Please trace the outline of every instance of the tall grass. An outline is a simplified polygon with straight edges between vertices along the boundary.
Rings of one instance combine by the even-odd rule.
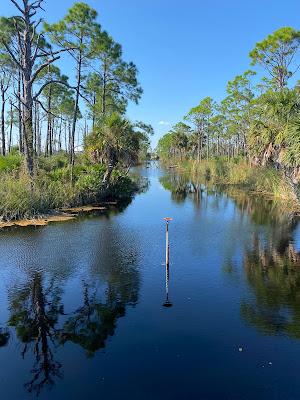
[[[53,182],[45,177],[39,177],[36,181],[32,191],[30,181],[26,173],[9,173],[1,174],[0,187],[0,213],[1,219],[6,220],[20,219],[34,217],[47,212],[52,209],[77,203],[78,194],[76,193],[76,189],[71,186],[60,182]]]
[[[229,161],[222,159],[214,159],[212,160],[199,162],[195,161],[190,161],[184,166],[184,170],[190,173],[193,178],[204,181],[209,181],[215,184],[224,185],[229,185],[248,190],[270,195],[276,198],[292,201],[296,200],[295,194],[288,182],[282,173],[272,168],[262,167],[252,167],[244,160],[233,160]]]
[[[29,218],[40,216],[58,208],[95,203],[107,199],[118,199],[130,197],[137,188],[136,184],[128,177],[119,171],[114,171],[109,188],[104,190],[101,183],[106,169],[100,165],[79,164],[75,165],[73,173],[74,181],[71,185],[71,173],[66,156],[62,154],[49,159],[43,158],[38,160],[39,169],[36,172],[33,188],[24,166],[24,160],[20,157],[11,156],[0,158],[0,219],[5,221]]]

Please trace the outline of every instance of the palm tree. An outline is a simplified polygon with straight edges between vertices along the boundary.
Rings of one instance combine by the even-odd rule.
[[[138,158],[139,152],[143,144],[147,142],[148,138],[147,134],[150,132],[149,127],[145,125],[138,124],[134,125],[127,119],[117,113],[114,113],[103,118],[95,129],[85,140],[85,149],[91,154],[94,161],[106,164],[106,170],[102,182],[104,186],[108,186],[110,182],[111,176],[113,171],[117,165],[128,169]]]

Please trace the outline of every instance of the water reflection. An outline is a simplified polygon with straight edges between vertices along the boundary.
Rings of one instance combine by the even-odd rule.
[[[97,350],[102,349],[106,346],[106,342],[109,336],[113,336],[116,326],[117,319],[125,315],[126,305],[136,305],[138,300],[139,282],[139,275],[135,267],[135,260],[131,259],[133,265],[128,265],[118,264],[111,268],[108,275],[105,273],[105,280],[103,280],[104,275],[98,277],[99,281],[95,280],[88,282],[85,279],[82,284],[82,304],[68,317],[63,326],[61,336],[63,344],[69,341],[79,345],[85,350],[88,357],[93,356]],[[103,291],[103,282],[105,282],[106,287],[105,291]]]
[[[246,213],[257,226],[250,241],[244,244],[243,267],[247,283],[253,295],[250,300],[242,300],[240,310],[242,319],[247,323],[255,327],[261,333],[269,335],[286,335],[300,340],[300,299],[299,295],[300,287],[300,255],[295,246],[294,236],[299,220],[293,213],[289,213],[282,209],[281,205],[269,200],[264,200],[258,197],[248,196],[242,192],[232,193],[235,203],[242,213]],[[260,231],[258,226],[264,226],[264,230]]]
[[[3,347],[7,345],[9,341],[10,335],[8,330],[3,328],[0,328],[0,347]]]
[[[241,316],[248,323],[254,326],[261,332],[265,334],[284,334],[299,339],[300,337],[300,299],[299,295],[300,289],[300,253],[296,251],[293,243],[288,240],[292,232],[286,231],[286,235],[279,237],[275,234],[275,238],[266,244],[257,234],[253,235],[252,248],[245,251],[244,264],[245,275],[249,286],[254,296],[252,301],[244,300],[241,305]],[[292,229],[293,224],[289,225]]]
[[[178,174],[175,172],[170,172],[169,174],[162,176],[159,180],[162,186],[167,190],[171,192],[171,197],[174,202],[178,204],[184,203],[187,198],[192,198],[195,204],[196,205],[200,206],[203,196],[204,189],[201,184],[192,182],[183,175]]]
[[[97,351],[106,347],[108,338],[114,335],[118,319],[126,314],[126,307],[136,305],[139,298],[140,278],[137,266],[138,248],[135,240],[128,240],[127,233],[119,232],[117,227],[113,227],[108,219],[106,224],[101,226],[93,224],[92,219],[90,230],[85,228],[90,247],[77,247],[78,251],[77,257],[88,258],[89,267],[84,266],[82,276],[78,269],[71,266],[75,259],[70,245],[70,253],[65,242],[60,242],[54,235],[55,241],[48,240],[49,249],[44,247],[45,243],[42,229],[35,231],[34,241],[29,249],[28,258],[24,264],[19,264],[17,269],[20,273],[20,278],[10,281],[7,290],[9,317],[6,327],[0,328],[0,348],[7,345],[11,336],[17,337],[22,358],[31,363],[30,378],[24,385],[26,390],[39,396],[44,388],[51,389],[63,375],[64,345],[80,346],[88,357],[94,356]],[[37,267],[41,247],[44,253],[49,251],[53,256],[53,265],[45,265],[41,268]],[[80,245],[80,237],[73,228],[73,246]],[[36,259],[32,264],[27,263],[30,258]],[[70,231],[66,224],[66,233]],[[61,253],[64,257],[62,265]]]
[[[61,377],[61,363],[55,359],[54,348],[59,336],[59,330],[56,326],[58,321],[59,315],[63,314],[63,306],[61,302],[61,290],[52,279],[48,286],[44,281],[42,274],[37,272],[29,276],[28,281],[21,290],[12,287],[9,291],[10,313],[9,326],[15,329],[17,337],[23,345],[21,353],[23,359],[30,351],[34,359],[34,364],[31,371],[32,379],[24,385],[30,392],[35,391],[38,395],[44,386],[51,387],[54,383],[56,378]]]
[[[165,280],[166,296],[165,302],[163,304],[164,307],[169,308],[173,306],[173,305],[169,298],[169,287],[170,273],[170,269],[169,264],[166,264],[165,270],[166,274]]]
[[[173,173],[159,180],[162,171],[146,171],[152,182],[148,196],[142,196],[123,213],[111,218],[109,214],[95,218],[84,218],[66,224],[0,234],[1,267],[0,272],[0,357],[4,366],[0,385],[7,398],[16,399],[32,398],[28,391],[43,398],[93,398],[97,392],[104,398],[117,399],[123,397],[148,398],[198,398],[200,385],[204,398],[272,398],[269,389],[277,379],[283,386],[283,398],[299,398],[300,386],[289,384],[297,370],[299,344],[291,340],[264,337],[261,332],[268,335],[282,335],[300,339],[300,296],[299,255],[295,234],[298,222],[294,215],[288,214],[273,202],[235,191],[190,181]],[[172,225],[172,264],[163,271],[159,265],[164,255],[164,233],[160,223],[165,214],[174,217]],[[269,342],[278,344],[277,362],[267,376],[258,371],[259,359],[271,360]],[[253,351],[239,353],[235,348],[247,338]],[[172,201],[161,185],[172,191]],[[174,302],[177,306],[162,312]],[[233,388],[231,376],[237,377]],[[45,388],[54,388],[50,394]],[[163,381],[176,383],[163,385]],[[157,309],[157,299],[162,310]],[[131,310],[139,302],[139,308]]]
[[[270,335],[281,334],[300,339],[300,254],[295,245],[295,231],[299,223],[299,218],[293,213],[287,212],[280,203],[257,196],[250,195],[242,191],[215,187],[209,188],[190,182],[186,177],[171,173],[159,180],[161,184],[172,193],[172,199],[176,202],[183,202],[190,198],[198,206],[206,207],[207,200],[209,196],[210,207],[217,210],[220,205],[219,199],[226,205],[226,198],[232,202],[239,211],[241,220],[245,215],[252,221],[253,231],[245,233],[245,238],[239,238],[242,242],[242,258],[241,267],[246,279],[247,284],[253,296],[244,296],[240,306],[241,317],[247,323],[257,328],[259,332]],[[223,271],[231,277],[236,282],[239,274],[235,259],[236,247],[227,246],[227,256],[224,260]]]

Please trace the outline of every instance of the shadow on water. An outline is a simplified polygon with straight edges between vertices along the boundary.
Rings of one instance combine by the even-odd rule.
[[[0,348],[6,346],[8,343],[10,336],[8,329],[6,329],[0,328]]]

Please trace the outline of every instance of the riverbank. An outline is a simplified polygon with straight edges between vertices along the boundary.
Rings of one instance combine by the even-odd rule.
[[[65,222],[76,219],[81,216],[90,214],[95,213],[99,214],[99,213],[103,214],[112,210],[122,208],[118,202],[115,201],[111,202],[104,202],[100,204],[83,206],[77,207],[64,208],[47,213],[34,218],[23,219],[8,221],[0,221],[0,229],[6,228],[17,227],[31,227],[46,226],[52,223]]]
[[[192,160],[187,160],[180,162],[170,161],[168,167],[176,165],[177,170],[188,175],[192,180],[196,181],[237,188],[247,192],[256,193],[269,198],[273,198],[279,201],[285,202],[287,207],[296,211],[300,210],[300,203],[292,187],[282,173],[271,168],[263,167],[252,167],[246,161],[234,160],[229,161],[222,159],[215,159],[213,160],[204,160],[200,162]]]
[[[91,164],[83,157],[78,157],[72,171],[68,162],[68,157],[64,154],[59,154],[49,158],[41,157],[38,161],[38,166],[36,170],[33,189],[24,167],[24,159],[17,154],[0,158],[0,224],[13,224],[17,221],[30,221],[35,220],[39,224],[59,214],[63,208],[70,208],[86,206],[95,207],[100,203],[107,202],[127,202],[139,189],[139,182],[118,168],[114,170],[107,185],[102,184],[106,168],[101,164]]]

